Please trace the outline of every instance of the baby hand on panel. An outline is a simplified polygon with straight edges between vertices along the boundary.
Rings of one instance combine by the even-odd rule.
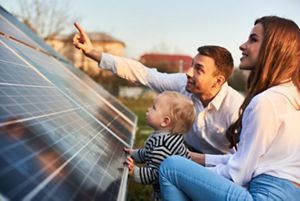
[[[134,174],[134,166],[135,168],[134,160],[129,156],[128,156],[125,162],[125,166],[126,164],[128,168],[128,174],[129,176],[133,176]]]
[[[130,155],[132,155],[132,154],[134,150],[132,149],[131,149],[124,147],[123,150],[124,152]]]

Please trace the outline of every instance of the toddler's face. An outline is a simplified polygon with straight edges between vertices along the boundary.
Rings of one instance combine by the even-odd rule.
[[[158,95],[154,101],[152,106],[148,108],[147,112],[146,113],[146,123],[151,127],[156,130],[160,130],[163,129],[162,124],[164,120],[164,119],[168,114],[167,98],[166,96],[162,94],[163,95]]]

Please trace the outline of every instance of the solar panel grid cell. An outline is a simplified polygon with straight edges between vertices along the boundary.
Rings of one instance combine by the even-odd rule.
[[[89,86],[89,87],[93,89],[93,92],[97,94],[101,94],[101,99],[102,99],[112,105],[123,114],[128,118],[131,120],[129,121],[136,123],[135,121],[136,119],[136,115],[126,107],[122,104],[114,97],[112,96],[98,84],[96,83],[88,77],[88,76],[78,69],[73,67],[68,63],[62,62],[60,63],[73,73],[81,80],[82,80],[84,84]]]

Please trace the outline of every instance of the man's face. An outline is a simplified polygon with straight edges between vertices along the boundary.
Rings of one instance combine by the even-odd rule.
[[[217,68],[213,59],[210,57],[198,54],[194,57],[192,65],[189,70],[186,74],[187,76],[187,80],[186,89],[187,91],[201,96],[206,96],[204,95],[210,94],[212,87],[216,84],[217,78],[216,71],[217,73]]]

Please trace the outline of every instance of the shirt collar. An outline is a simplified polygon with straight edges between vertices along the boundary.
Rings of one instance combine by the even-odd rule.
[[[169,131],[161,130],[157,130],[153,132],[152,135],[153,136],[161,136],[166,135],[171,133]]]
[[[212,107],[213,106],[216,110],[220,110],[219,109],[227,93],[228,88],[228,84],[226,81],[222,86],[219,92],[218,93],[208,105],[208,107]]]
[[[210,103],[208,104],[207,109],[212,108],[210,107],[214,107],[216,110],[220,110],[219,109],[227,93],[228,89],[228,87],[229,87],[227,82],[225,82],[222,86],[220,90]],[[199,101],[199,102],[203,108],[203,106],[201,102],[198,97],[194,94],[193,93],[192,97],[194,100]]]

